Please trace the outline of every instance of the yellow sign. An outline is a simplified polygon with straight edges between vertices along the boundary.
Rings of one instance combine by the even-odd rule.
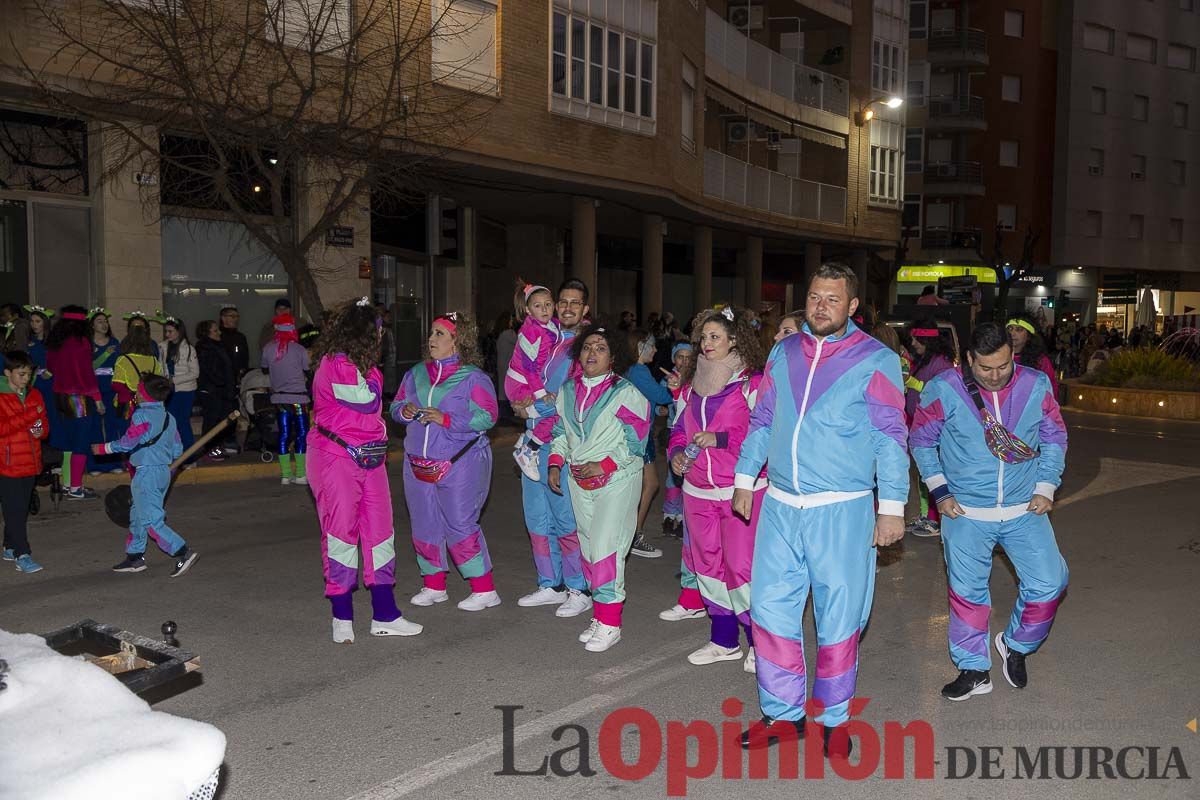
[[[904,267],[899,270],[897,277],[898,282],[918,282],[927,283],[934,282],[943,277],[952,277],[975,276],[979,283],[996,284],[996,274],[994,270],[988,267],[976,266],[960,266],[936,264],[934,265],[913,265]]]

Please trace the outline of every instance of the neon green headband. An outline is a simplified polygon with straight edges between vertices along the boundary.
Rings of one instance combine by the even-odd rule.
[[[1037,332],[1031,323],[1022,319],[1011,319],[1006,323],[1006,327],[1014,326],[1021,327],[1031,334],[1036,334]]]

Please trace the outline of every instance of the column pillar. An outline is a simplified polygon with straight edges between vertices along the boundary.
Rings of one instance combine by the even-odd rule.
[[[694,303],[693,314],[712,306],[712,263],[713,259],[712,244],[712,228],[704,226],[699,226],[694,229],[694,260],[693,267],[694,289]]]
[[[761,237],[750,236],[746,238],[745,257],[745,306],[757,314],[761,305],[762,297],[762,281],[763,241]]]
[[[572,259],[571,272],[572,276],[584,282],[593,298],[597,297],[598,289],[596,270],[596,204],[591,198],[581,197],[574,197],[572,201]]]
[[[866,301],[867,287],[867,275],[868,253],[865,249],[860,248],[852,251],[850,265],[858,279],[858,296],[860,307],[865,305]]]
[[[661,216],[654,214],[644,214],[642,220],[642,290],[640,319],[645,320],[653,312],[663,313],[663,221]]]
[[[804,282],[802,297],[806,297],[808,284],[811,282],[812,277],[819,268],[822,262],[822,245],[818,242],[807,242],[805,249],[805,258],[803,282]]]

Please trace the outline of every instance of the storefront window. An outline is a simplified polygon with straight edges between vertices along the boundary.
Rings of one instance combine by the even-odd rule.
[[[88,161],[86,127],[84,122],[43,115],[0,109],[0,190],[44,192],[86,197],[89,190],[87,165]]]

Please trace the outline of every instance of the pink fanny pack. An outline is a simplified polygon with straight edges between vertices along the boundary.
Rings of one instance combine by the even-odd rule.
[[[453,456],[449,459],[432,459],[408,454],[408,460],[413,474],[417,479],[427,483],[437,483],[444,479],[449,473],[453,464],[457,461],[478,442],[484,437],[478,436],[470,441]]]
[[[609,481],[612,473],[602,473],[601,475],[592,477],[585,477],[581,474],[582,466],[570,465],[571,474],[577,486],[582,489],[590,491],[604,487]]]

